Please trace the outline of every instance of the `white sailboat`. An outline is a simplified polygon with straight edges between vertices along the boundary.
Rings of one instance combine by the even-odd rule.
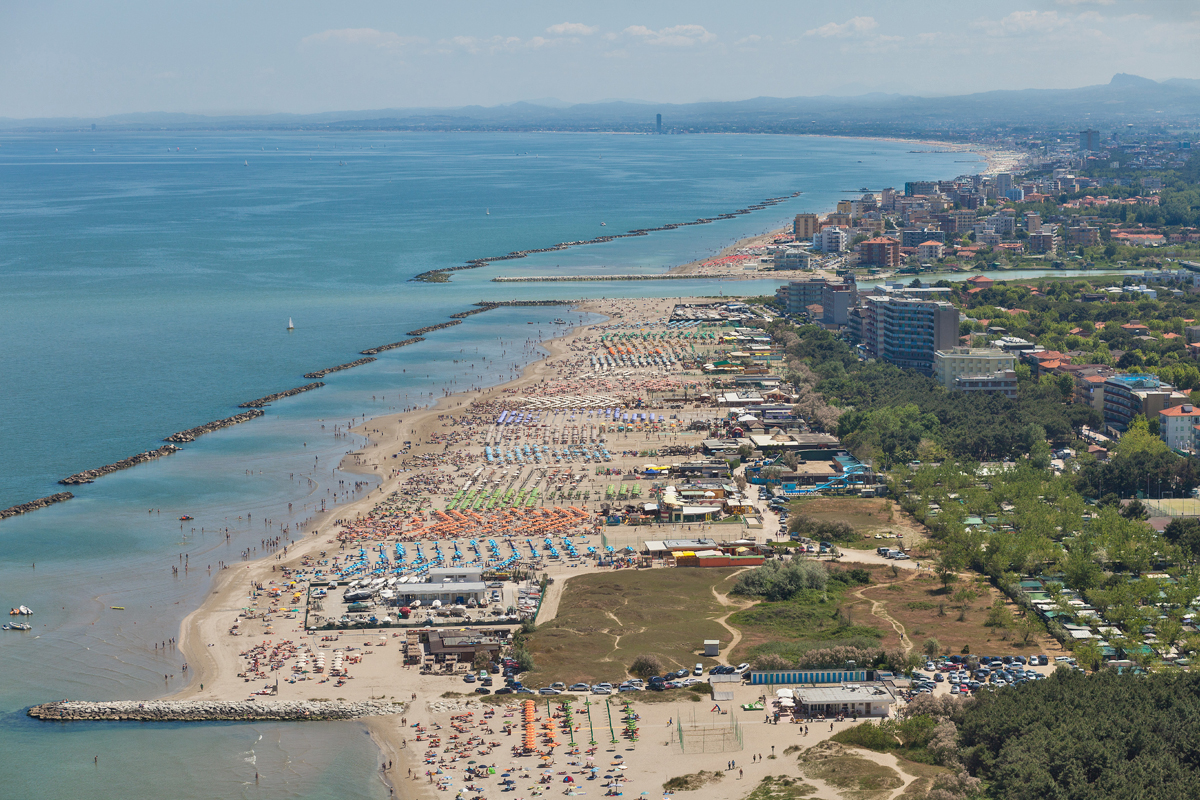
[[[294,324],[292,320],[293,319],[289,317],[287,328],[290,331],[294,329]]]

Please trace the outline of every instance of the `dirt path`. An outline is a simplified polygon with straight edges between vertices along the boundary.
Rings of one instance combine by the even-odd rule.
[[[887,612],[885,602],[865,597],[863,593],[868,587],[863,587],[852,593],[857,597],[871,604],[871,614],[888,622],[898,634],[905,653],[910,653],[914,646],[911,640],[907,635],[905,627]]]
[[[731,636],[730,642],[722,651],[727,654],[732,653],[743,638],[740,631],[728,624],[728,618],[738,611],[753,605],[755,601],[736,602],[730,599],[728,594],[720,594],[714,585],[711,589],[714,598],[724,607],[732,607],[730,611],[712,620],[727,630]],[[718,655],[717,660],[721,665],[732,666],[725,655]],[[727,577],[726,581],[730,580],[746,570],[741,570]]]
[[[535,624],[543,624],[555,618],[557,614],[566,581],[565,578],[560,577],[548,586],[535,620]]]

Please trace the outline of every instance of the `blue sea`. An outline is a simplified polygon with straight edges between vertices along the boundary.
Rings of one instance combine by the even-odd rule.
[[[495,284],[496,275],[653,273],[712,254],[736,240],[784,225],[797,213],[829,210],[838,200],[916,179],[948,178],[983,168],[960,154],[914,153],[904,143],[791,136],[640,136],[593,134],[209,133],[81,131],[0,137],[0,508],[60,491],[57,479],[156,447],[171,433],[234,414],[238,403],[307,383],[302,373],[354,360],[361,349],[398,340],[480,300],[770,293],[776,280]],[[74,488],[75,500],[0,523],[0,606],[31,605],[34,631],[0,635],[0,798],[139,800],[151,798],[385,798],[376,749],[360,724],[59,725],[34,722],[23,714],[28,705],[54,699],[122,699],[160,696],[183,686],[178,652],[153,646],[178,634],[180,621],[209,591],[212,564],[231,562],[270,533],[259,520],[294,521],[308,517],[342,476],[333,467],[353,442],[333,438],[333,425],[429,402],[443,390],[479,383],[458,357],[476,353],[520,363],[536,356],[524,340],[563,333],[552,318],[582,319],[564,308],[507,308],[475,315],[419,344],[381,354],[375,363],[325,377],[326,387],[270,405],[265,417],[200,438],[175,455]],[[716,215],[798,190],[800,197],[735,219],[543,254],[453,274],[449,284],[411,283],[412,275],[475,258]]]

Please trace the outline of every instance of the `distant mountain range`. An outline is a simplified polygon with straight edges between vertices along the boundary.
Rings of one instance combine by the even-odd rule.
[[[57,130],[96,127],[108,130],[162,129],[280,130],[291,129],[356,130],[538,130],[654,132],[656,112],[662,114],[664,132],[737,132],[883,134],[895,135],[964,134],[974,131],[1060,126],[1067,130],[1135,125],[1200,127],[1200,79],[1173,79],[1161,82],[1120,73],[1106,84],[1070,89],[1041,90],[1035,89],[1003,90],[949,97],[926,97],[871,93],[848,97],[832,96],[782,98],[760,97],[743,101],[660,104],[627,101],[569,104],[553,99],[486,107],[384,109],[371,111],[243,116],[210,116],[176,113],[134,113],[94,119],[0,119],[0,130]]]

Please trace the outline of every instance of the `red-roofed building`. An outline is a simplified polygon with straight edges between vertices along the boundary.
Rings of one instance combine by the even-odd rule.
[[[977,275],[967,279],[967,282],[977,287],[984,288],[989,288],[994,284],[994,280],[988,277],[981,275]],[[972,248],[963,248],[960,250],[964,251]]]
[[[1160,427],[1160,436],[1172,450],[1189,452],[1196,451],[1196,428],[1200,420],[1200,409],[1188,402],[1159,411]]]
[[[888,269],[898,266],[901,262],[900,241],[889,237],[877,237],[863,242],[860,260],[860,264],[868,264]]]
[[[1122,329],[1135,335],[1140,334],[1149,334],[1149,327],[1137,321],[1121,325]]]
[[[943,257],[944,249],[944,245],[940,242],[935,240],[931,240],[922,243],[917,246],[917,257],[922,261],[935,261],[939,260]]]

